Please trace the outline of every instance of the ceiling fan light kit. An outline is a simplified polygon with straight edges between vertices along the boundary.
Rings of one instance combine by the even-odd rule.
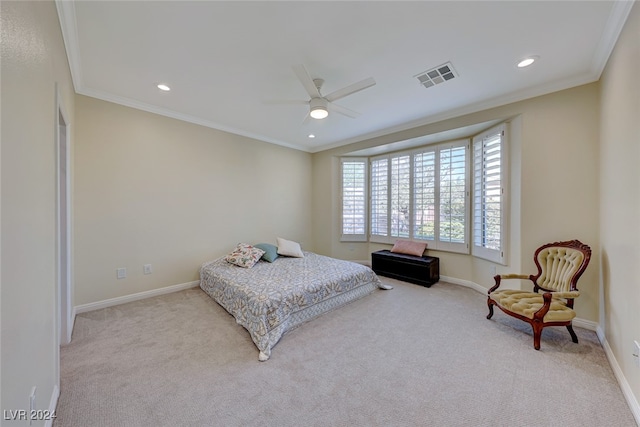
[[[328,111],[327,106],[328,102],[325,99],[316,97],[311,99],[309,103],[310,107],[310,116],[315,119],[325,119],[328,115]]]

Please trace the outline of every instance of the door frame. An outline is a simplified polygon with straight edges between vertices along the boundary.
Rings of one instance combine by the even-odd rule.
[[[71,205],[71,145],[69,116],[66,111],[57,84],[56,87],[56,115],[55,119],[56,161],[56,268],[57,272],[56,289],[57,308],[56,321],[58,354],[59,346],[70,343],[74,320],[72,300],[73,286],[72,274]]]

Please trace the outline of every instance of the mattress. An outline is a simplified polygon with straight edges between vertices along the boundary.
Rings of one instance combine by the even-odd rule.
[[[310,252],[304,252],[304,258],[279,257],[272,263],[261,261],[250,268],[244,268],[228,263],[223,257],[203,264],[200,270],[200,287],[215,301],[234,317],[237,323],[243,326],[249,333],[259,352],[259,360],[264,361],[270,358],[271,350],[284,334],[299,325],[320,315],[374,292],[378,288],[388,289],[369,267],[353,262],[335,259]]]

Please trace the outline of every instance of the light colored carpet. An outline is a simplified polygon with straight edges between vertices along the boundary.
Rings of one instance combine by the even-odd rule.
[[[274,348],[269,362],[258,362],[258,352],[246,331],[223,309],[198,288],[77,315],[72,343],[61,350],[61,391],[54,426],[488,426],[636,426],[595,333],[575,327],[580,343],[575,345],[564,327],[544,329],[540,351],[535,351],[529,326],[496,310],[493,320],[487,320],[486,297],[471,289],[441,282],[428,288],[382,278],[396,287],[390,291],[379,291],[303,325],[283,337]]]

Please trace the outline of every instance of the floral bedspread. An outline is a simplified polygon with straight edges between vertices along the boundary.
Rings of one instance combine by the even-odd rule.
[[[373,289],[382,285],[379,278],[370,268],[357,263],[335,259],[310,252],[304,252],[304,258],[279,257],[272,264],[261,260],[251,268],[243,268],[230,264],[222,258],[203,264],[200,270],[200,287],[219,304],[235,317],[236,321],[248,330],[252,339],[260,351],[260,360],[267,360],[273,347],[287,330],[289,318],[294,313],[360,287],[374,284]]]

